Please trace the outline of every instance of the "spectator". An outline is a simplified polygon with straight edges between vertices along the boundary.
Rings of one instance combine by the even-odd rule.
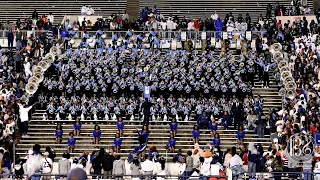
[[[215,134],[218,128],[218,124],[216,123],[214,117],[209,123],[209,127],[211,131],[211,136],[213,137]]]
[[[13,30],[9,30],[7,37],[8,37],[8,50],[11,51],[13,47],[14,37],[14,35],[12,31]]]
[[[130,167],[132,178],[134,180],[139,180],[141,166],[138,158],[136,156],[133,161],[130,165]]]
[[[3,178],[8,178],[11,171],[11,163],[9,155],[8,151],[7,153],[6,151],[3,155],[3,161],[2,170],[4,175]]]
[[[192,175],[193,171],[194,164],[193,162],[192,153],[193,152],[189,151],[188,150],[186,159],[185,164],[186,164],[185,169],[183,173],[183,175],[182,179],[187,179]],[[182,162],[183,164],[183,161]]]
[[[69,171],[67,176],[67,180],[71,180],[75,179],[80,180],[85,180],[87,179],[87,175],[84,169],[80,168],[76,168],[74,169],[73,169]]]
[[[170,165],[168,170],[170,175],[173,176],[179,176],[180,174],[180,163],[179,165],[177,157],[173,157],[173,164],[171,164],[171,167]]]
[[[93,174],[96,175],[101,175],[102,171],[101,173],[102,169],[102,162],[103,162],[102,158],[104,157],[105,153],[104,147],[103,149],[102,147],[98,153],[98,155],[93,158],[92,163],[92,167],[94,171]]]
[[[106,176],[107,176],[106,178],[108,178],[109,175],[110,177],[112,174],[114,160],[114,156],[110,155],[110,152],[107,148],[106,152],[102,158],[102,165],[105,177]]]
[[[48,174],[51,174],[53,167],[53,163],[52,159],[49,158],[48,155],[49,157],[49,152],[45,152],[44,155],[44,156],[41,162],[42,162],[42,174],[46,174],[42,177],[42,179],[49,180],[51,179],[51,176]]]
[[[232,172],[232,179],[235,180],[240,179],[238,178],[242,177],[243,173],[244,173],[244,169],[242,167],[243,163],[242,160],[239,155],[236,154],[236,147],[232,147],[232,158],[230,160],[230,165]]]
[[[19,102],[18,106],[19,105],[20,120],[21,122],[21,129],[22,137],[26,137],[27,136],[28,128],[28,123],[29,117],[28,113],[32,107],[33,106],[25,107],[21,104]]]
[[[225,130],[229,129],[230,123],[231,123],[230,114],[229,116],[228,112],[225,111],[222,117],[221,123],[223,126]]]
[[[249,144],[250,148],[249,146],[248,157],[248,167],[249,177],[250,177],[254,178],[256,174],[255,174],[257,167],[258,153],[256,147],[253,145]]]
[[[125,162],[122,160],[121,160],[119,155],[117,155],[115,161],[114,161],[112,170],[113,172],[112,174],[114,175],[116,180],[124,179],[123,178],[122,176],[126,174],[125,167]]]
[[[48,147],[47,146],[45,151],[49,153],[48,157],[54,162],[54,160],[56,156],[56,154],[52,148]]]
[[[199,128],[202,128],[207,129],[209,127],[209,123],[210,119],[207,115],[206,112],[203,112],[202,115],[200,115],[197,119],[197,124]]]

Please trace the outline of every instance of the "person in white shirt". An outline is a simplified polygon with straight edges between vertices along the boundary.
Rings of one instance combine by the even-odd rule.
[[[48,16],[47,17],[47,18],[53,25],[54,21],[54,17],[51,12],[50,12]]]
[[[51,174],[53,167],[53,162],[49,157],[48,158],[49,154],[50,153],[46,152],[45,151],[44,156],[41,163],[42,165],[42,174]],[[51,176],[47,175],[49,176],[43,176],[42,179],[45,180],[50,180],[51,178]]]
[[[89,16],[94,15],[94,10],[90,5],[87,9],[87,13],[85,13]]]
[[[219,17],[217,13],[216,12],[216,11],[213,12],[215,13],[211,15],[211,19],[214,21],[216,21],[218,18]]]
[[[31,77],[32,75],[31,69],[31,65],[29,61],[27,60],[25,64],[24,65],[25,76],[27,77]]]
[[[173,162],[174,163],[170,164],[169,169],[169,175],[172,176],[179,176],[180,174],[180,164],[176,161],[178,161],[176,157],[173,158]],[[183,169],[182,173],[184,171]]]
[[[146,178],[146,180],[151,180],[152,178],[154,167],[154,163],[151,161],[149,156],[147,155],[145,155],[145,159],[146,159],[145,161],[141,163],[141,170],[144,174],[144,175],[148,176]]]
[[[167,29],[167,23],[162,19],[160,23],[160,31],[163,31],[161,33],[161,37],[164,38],[166,37],[166,33],[164,31],[168,30]]]
[[[124,20],[128,19],[129,21],[129,16],[126,11],[127,10],[125,10],[122,16],[122,20]]]
[[[28,122],[29,118],[28,113],[29,111],[32,107],[33,106],[25,107],[21,104],[17,104],[19,105],[19,109],[21,124],[21,129],[22,137],[27,136],[28,128]]]
[[[174,23],[170,17],[169,17],[167,21],[167,27],[168,31],[173,31],[174,27]],[[171,32],[169,32],[168,34],[169,38],[168,36],[169,40],[171,37]]]
[[[87,5],[83,5],[81,9],[81,15],[85,16],[86,14],[87,16],[87,12],[88,8],[85,6]]]
[[[243,162],[241,158],[237,153],[236,155],[236,147],[232,147],[232,157],[229,162],[230,168],[231,166],[232,174],[232,178],[233,180],[237,180],[241,178],[242,178],[243,172],[244,174],[244,169],[242,168]]]
[[[211,171],[210,171],[212,159],[212,157],[205,158],[203,157],[198,158],[200,159],[200,176],[202,176],[206,177],[211,175]]]

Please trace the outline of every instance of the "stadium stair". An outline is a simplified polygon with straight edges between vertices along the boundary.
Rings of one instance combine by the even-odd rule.
[[[269,84],[269,88],[265,89],[263,86],[263,81],[260,82],[257,76],[255,78],[255,87],[252,91],[255,99],[259,95],[262,97],[260,98],[264,98],[264,105],[263,109],[265,114],[267,114],[269,110],[270,109],[274,109],[281,108],[282,106],[282,101],[281,96],[279,96],[278,86],[276,82],[272,72],[270,73],[269,74],[269,80],[270,80]]]
[[[16,150],[17,150],[17,154],[23,156],[36,143],[40,144],[43,150],[48,146],[54,149],[59,158],[67,149],[67,143],[66,143],[69,132],[73,131],[73,121],[65,120],[58,121],[62,124],[64,133],[62,144],[55,144],[55,134],[54,134],[56,122],[48,121],[44,121],[43,118],[44,110],[36,110],[29,124],[29,137],[23,137],[18,144]],[[71,155],[73,157],[77,157],[84,152],[90,152],[90,153],[100,147],[109,148],[113,147],[113,139],[117,129],[114,121],[88,121],[82,122],[81,136],[77,137],[77,142],[75,150]],[[158,150],[161,155],[166,156],[166,147],[169,136],[170,129],[167,122],[156,122],[150,125],[149,145],[156,145]],[[137,118],[132,122],[125,120],[125,126],[121,154],[124,159],[128,156],[129,152],[137,145],[137,133],[133,132],[137,128],[141,129],[141,123]],[[176,150],[181,149],[185,153],[189,150],[193,149],[193,144],[191,131],[192,131],[194,121],[189,123],[188,125],[180,123],[178,127]],[[218,132],[221,138],[221,150],[223,151],[237,144],[236,139],[236,130],[223,130],[220,125]],[[261,143],[265,149],[271,144],[269,136],[265,136],[265,138],[258,138],[254,132],[250,130],[246,132],[245,142]],[[101,127],[102,135],[100,145],[96,145],[92,144],[93,139],[92,132],[95,124],[97,124]],[[212,142],[212,139],[209,130],[202,130],[201,132],[200,145],[205,148],[206,144]],[[167,153],[169,159],[176,153]]]
[[[114,0],[110,1],[100,0],[87,1],[83,0],[71,0],[67,1],[59,0],[19,0],[15,1],[9,0],[1,0],[1,4],[0,19],[2,21],[6,21],[8,20],[12,22],[18,20],[16,19],[20,18],[22,22],[25,17],[31,17],[32,13],[36,8],[39,16],[48,15],[51,11],[54,16],[54,20],[55,18],[54,24],[61,24],[64,15],[81,15],[81,7],[84,5],[90,5],[95,11],[95,15],[99,15],[105,17],[110,15],[113,13],[123,12],[126,8],[127,4],[127,0]]]
[[[139,2],[141,1],[137,0],[127,0],[127,4],[126,9],[128,16],[129,14],[129,19],[132,20],[136,20],[138,18],[139,8]]]
[[[274,5],[278,2],[283,5],[287,8],[291,7],[291,1],[287,0],[233,0],[193,0],[189,1],[179,0],[162,0],[154,1],[144,0],[140,0],[140,9],[145,7],[152,8],[155,4],[158,10],[166,17],[169,17],[170,13],[171,15],[181,17],[185,16],[189,19],[200,18],[208,18],[216,11],[220,17],[224,18],[227,13],[232,12],[233,16],[237,17],[240,13],[245,19],[245,14],[249,13],[252,19],[252,22],[257,22],[258,14],[266,15],[266,9],[268,4]],[[313,12],[313,0],[307,0],[307,3]]]

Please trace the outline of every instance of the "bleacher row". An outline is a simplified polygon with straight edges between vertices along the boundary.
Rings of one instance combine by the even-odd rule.
[[[140,0],[140,8],[147,7],[152,8],[155,4],[159,11],[164,14],[165,17],[167,17],[171,14],[180,17],[187,16],[185,17],[189,19],[200,18],[209,18],[215,10],[220,17],[224,18],[227,13],[231,12],[236,18],[241,13],[243,18],[247,12],[252,17],[252,22],[257,22],[259,14],[266,15],[266,9],[268,4],[274,5],[278,2],[288,9],[291,5],[291,0],[253,0],[255,1],[247,0],[192,0],[188,1],[180,0],[162,0],[154,1],[144,0]],[[311,10],[313,9],[313,0],[307,0],[307,3]]]
[[[139,2],[139,9],[146,7],[152,8],[154,5],[167,17],[171,14],[180,17],[186,16],[188,19],[211,17],[210,16],[215,10],[220,17],[224,18],[227,13],[232,12],[236,17],[240,14],[242,14],[244,18],[246,13],[249,13],[252,19],[252,22],[256,22],[259,14],[265,15],[267,6],[269,3],[273,5],[278,2],[288,8],[291,6],[289,0],[256,0],[252,1],[248,0],[193,0],[189,1],[179,0],[159,0],[157,1],[141,0]],[[55,18],[55,24],[60,23],[65,15],[80,15],[80,10],[83,5],[91,5],[95,10],[95,15],[101,15],[105,17],[113,13],[123,12],[126,8],[129,12],[131,8],[136,8],[136,3],[127,3],[127,0],[114,0],[110,1],[96,0],[91,1],[77,0],[64,1],[60,0],[53,1],[49,0],[19,0],[15,1],[9,0],[2,0],[1,2],[0,21],[14,21],[19,18],[30,17],[34,9],[37,9],[39,15],[47,14],[51,11]],[[307,3],[313,12],[313,0],[307,0]]]
[[[67,143],[66,143],[69,132],[73,131],[73,125],[74,121],[64,120],[52,122],[53,121],[43,121],[42,117],[45,112],[42,110],[36,110],[29,125],[29,136],[21,139],[16,149],[18,155],[23,155],[36,143],[40,144],[43,148],[49,146],[53,148],[59,158],[67,149]],[[116,128],[115,121],[107,121],[103,120],[99,121],[89,121],[82,122],[81,136],[76,137],[77,141],[75,152],[70,155],[75,158],[84,152],[91,152],[101,147],[108,148],[113,148],[113,139],[117,130]],[[148,145],[156,145],[160,155],[166,156],[166,147],[170,133],[169,122],[158,122],[156,121],[151,123],[150,128],[149,142]],[[121,154],[123,159],[127,158],[129,153],[137,144],[137,133],[132,132],[138,128],[141,129],[141,122],[136,117],[136,121],[130,121],[124,120],[125,124]],[[191,131],[195,122],[191,122],[188,124],[179,123],[178,127],[176,150],[181,149],[184,153],[193,148],[193,141]],[[223,151],[237,144],[236,137],[236,130],[224,130],[220,125],[218,131],[222,140],[221,150]],[[264,148],[268,148],[271,143],[268,135],[263,138],[258,138],[256,134],[250,129],[246,134],[245,142],[249,142],[260,143]],[[92,132],[95,124],[99,124],[102,131],[102,136],[99,145],[92,145],[93,139]],[[55,138],[54,131],[57,122],[61,123],[64,131],[63,136],[63,140],[61,144],[55,144]],[[212,143],[212,139],[209,130],[201,130],[200,143],[202,147],[205,147],[207,143]],[[170,159],[175,153],[168,153],[167,154]]]
[[[82,5],[91,5],[94,9],[96,15],[100,15],[106,17],[113,13],[118,13],[118,12],[122,13],[126,8],[127,4],[127,0],[114,0],[110,1],[100,0],[87,1],[81,0],[70,0],[66,1],[58,0],[53,1],[51,0],[20,0],[16,1],[8,0],[1,0],[0,7],[1,5],[0,18],[1,21],[15,21],[19,18],[31,17],[33,10],[37,9],[39,16],[46,15],[51,11],[54,16],[54,24],[61,24],[64,15],[80,15]]]

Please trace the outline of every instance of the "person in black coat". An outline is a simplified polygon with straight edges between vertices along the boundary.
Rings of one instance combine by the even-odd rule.
[[[13,30],[9,30],[7,37],[8,37],[8,49],[11,51],[13,47],[14,35],[12,31]]]
[[[149,123],[150,115],[151,114],[150,109],[152,105],[151,101],[150,103],[149,100],[150,99],[146,98],[144,103],[141,105],[141,109],[143,113],[144,117],[143,124],[146,124],[148,127]]]
[[[242,102],[241,104],[239,100],[237,97],[235,102],[234,102],[232,106],[232,110],[234,122],[234,129],[238,129],[238,126],[243,119],[242,113],[243,111],[243,107]]]

